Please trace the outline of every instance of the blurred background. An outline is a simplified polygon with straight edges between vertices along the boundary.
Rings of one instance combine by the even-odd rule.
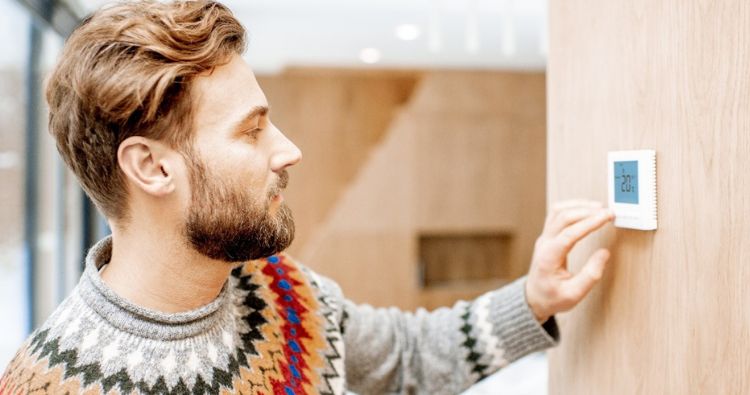
[[[290,184],[285,196],[295,215],[298,233],[290,253],[316,270],[336,280],[350,299],[379,306],[431,309],[478,296],[525,274],[545,213],[547,0],[376,0],[354,2],[342,0],[225,0],[250,32],[246,58],[255,71],[273,109],[273,121],[305,154],[302,162],[290,170]],[[67,36],[83,16],[107,2],[96,0],[0,0],[0,307],[0,367],[4,367],[26,335],[50,314],[78,281],[85,251],[109,229],[60,159],[47,131],[43,83]],[[472,388],[467,394],[542,394],[547,392],[547,361],[543,353],[528,357]]]

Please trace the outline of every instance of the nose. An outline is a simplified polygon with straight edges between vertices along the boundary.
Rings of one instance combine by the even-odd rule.
[[[274,172],[279,172],[298,163],[302,158],[302,154],[300,149],[279,130],[274,127],[277,132],[277,146],[274,153],[271,158],[271,167]]]

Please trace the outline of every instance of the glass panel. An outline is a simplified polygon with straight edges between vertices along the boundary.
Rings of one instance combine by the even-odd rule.
[[[10,360],[26,334],[27,312],[23,254],[24,208],[25,114],[26,110],[25,83],[29,41],[28,37],[30,17],[15,0],[0,0],[0,176],[3,186],[0,190],[0,262],[0,332],[0,366],[5,366]]]
[[[66,232],[66,183],[68,179],[65,167],[56,149],[54,139],[48,132],[47,126],[48,112],[43,92],[39,92],[40,101],[37,116],[38,128],[37,132],[38,170],[38,218],[37,261],[34,281],[37,325],[43,323],[67,293],[66,274],[66,250],[65,235],[76,233],[73,229]],[[52,29],[45,29],[42,40],[39,69],[42,80],[47,78],[55,64],[63,43],[62,39]],[[44,85],[40,83],[40,89],[44,90]]]

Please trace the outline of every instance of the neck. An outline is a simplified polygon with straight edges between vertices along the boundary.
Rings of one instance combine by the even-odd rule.
[[[208,304],[217,297],[235,265],[229,263],[208,258],[193,250],[185,240],[177,232],[160,229],[160,225],[137,228],[129,226],[127,230],[113,230],[112,256],[109,263],[101,274],[102,279],[116,294],[141,307],[161,312],[172,313],[188,311]]]

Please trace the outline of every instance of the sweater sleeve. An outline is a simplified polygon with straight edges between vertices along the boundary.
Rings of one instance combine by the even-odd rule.
[[[449,308],[441,308],[431,312],[421,309],[411,314],[394,308],[376,308],[366,305],[358,305],[342,297],[337,285],[332,285],[339,297],[341,311],[340,326],[344,339],[346,379],[348,387],[361,395],[374,394],[458,394],[473,384],[527,354],[555,346],[559,339],[558,328],[554,316],[543,325],[537,322],[525,299],[525,276],[502,288],[485,294],[470,302],[461,301]]]

